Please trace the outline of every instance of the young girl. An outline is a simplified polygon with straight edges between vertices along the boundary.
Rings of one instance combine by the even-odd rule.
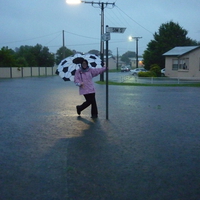
[[[95,95],[95,91],[94,84],[92,78],[106,71],[106,67],[98,68],[91,68],[88,66],[88,62],[87,60],[83,60],[81,64],[81,68],[77,70],[76,71],[74,79],[75,84],[78,86],[79,86],[79,94],[84,96],[86,100],[82,105],[80,105],[76,106],[77,114],[80,115],[82,110],[83,111],[86,108],[91,105],[91,118],[97,118],[98,116],[98,112]]]

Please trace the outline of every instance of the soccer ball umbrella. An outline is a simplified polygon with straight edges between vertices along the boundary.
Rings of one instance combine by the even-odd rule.
[[[77,54],[68,57],[62,60],[58,66],[57,71],[56,69],[56,74],[60,76],[64,81],[74,81],[74,77],[76,70],[80,68],[81,66],[81,64],[84,59],[88,61],[88,63],[89,67],[96,68],[100,68],[104,66],[104,64],[100,58],[96,55],[92,54],[81,54],[77,53]]]

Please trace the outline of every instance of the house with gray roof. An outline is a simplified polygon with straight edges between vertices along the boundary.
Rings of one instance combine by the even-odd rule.
[[[188,78],[196,77],[200,78],[200,46],[178,46],[180,47],[175,47],[162,55],[165,56],[165,75],[169,77],[173,77]]]

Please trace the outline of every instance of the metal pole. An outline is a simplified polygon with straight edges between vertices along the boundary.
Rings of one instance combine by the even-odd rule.
[[[105,9],[104,5],[106,5],[106,7],[110,5],[112,5],[114,8],[115,4],[116,3],[103,2],[85,1],[81,1],[81,3],[83,3],[95,5],[99,5],[101,8],[101,30],[100,45],[100,57],[103,62],[104,62],[104,41],[101,40],[101,38],[104,33],[104,7]],[[104,81],[104,74],[103,72],[100,76],[100,81]]]
[[[138,68],[138,38],[136,38],[136,68]]]
[[[119,68],[119,62],[118,61],[119,57],[118,52],[118,46],[117,49],[117,64],[116,62],[117,66],[116,65],[117,72]]]
[[[133,37],[131,38],[136,40],[136,68],[138,68],[138,40],[143,37]]]
[[[24,72],[23,74],[24,67],[21,67],[21,76],[23,79],[24,76]]]
[[[101,2],[101,30],[100,45],[100,56],[102,61],[104,62],[104,42],[101,38],[104,33],[104,2]],[[100,76],[100,81],[104,81],[104,74],[103,72]]]
[[[109,66],[108,57],[108,47],[109,49],[108,44],[108,40],[106,40],[106,118],[108,121],[108,64]],[[107,33],[108,24],[106,27],[106,31]]]
[[[138,68],[138,40],[143,37],[131,37],[131,38],[136,40],[136,68]]]
[[[12,78],[12,67],[10,67],[10,78]]]

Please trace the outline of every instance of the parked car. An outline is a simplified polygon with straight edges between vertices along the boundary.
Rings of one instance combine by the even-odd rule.
[[[128,66],[122,66],[121,68],[121,72],[126,72],[130,71],[130,67]]]
[[[165,69],[164,67],[161,71],[161,76],[165,76]]]
[[[144,68],[136,68],[132,70],[130,70],[130,71],[132,75],[138,75],[139,72],[144,72],[148,71]]]

